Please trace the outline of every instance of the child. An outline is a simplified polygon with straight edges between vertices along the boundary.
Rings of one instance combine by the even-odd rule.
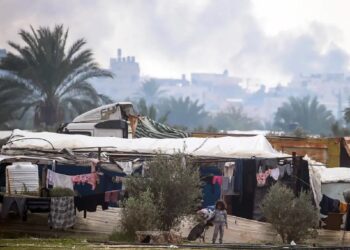
[[[218,233],[220,234],[219,239],[219,243],[222,244],[222,242],[224,231],[224,226],[228,227],[227,226],[227,217],[226,206],[224,202],[220,200],[216,202],[216,204],[214,214],[213,225],[214,223],[214,231],[212,241],[213,245],[215,243]]]

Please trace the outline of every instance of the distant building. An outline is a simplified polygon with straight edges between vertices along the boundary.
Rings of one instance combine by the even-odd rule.
[[[110,61],[110,71],[115,75],[114,78],[114,83],[115,81],[118,85],[121,84],[138,84],[140,80],[140,69],[139,65],[136,61],[134,56],[132,56],[122,57],[122,50],[118,48],[117,57],[118,58],[111,58]]]
[[[151,78],[151,80],[152,80],[160,85],[160,86],[164,86],[168,85],[173,86],[181,86],[179,87],[185,86],[190,84],[189,80],[186,79],[186,75],[184,74],[182,74],[181,78]]]
[[[192,84],[198,84],[204,86],[210,87],[211,86],[234,85],[239,83],[240,79],[240,78],[228,76],[230,75],[226,69],[222,74],[214,73],[192,73],[191,76],[191,80]]]
[[[128,98],[131,98],[135,96],[140,87],[140,67],[136,60],[134,56],[130,56],[122,57],[122,50],[118,48],[117,54],[117,58],[110,58],[110,67],[107,69],[113,73],[113,78],[97,78],[90,81],[99,93],[106,95],[116,101],[124,101]]]

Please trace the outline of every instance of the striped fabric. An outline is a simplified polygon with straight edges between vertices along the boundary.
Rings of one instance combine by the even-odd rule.
[[[168,138],[185,138],[190,136],[190,134],[186,132],[176,129],[172,128],[168,126],[157,122],[146,117],[140,117],[138,121],[137,128],[136,127],[135,137],[138,138],[146,137],[149,138],[155,138],[159,139]]]

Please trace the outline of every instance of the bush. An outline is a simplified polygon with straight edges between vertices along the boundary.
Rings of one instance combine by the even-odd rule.
[[[157,155],[148,164],[149,168],[145,177],[140,177],[136,176],[129,178],[126,182],[126,187],[131,197],[134,197],[133,202],[140,202],[137,200],[141,199],[145,191],[143,190],[148,190],[152,195],[152,201],[155,207],[156,211],[158,225],[158,229],[164,231],[168,231],[171,229],[175,229],[180,223],[183,217],[193,213],[194,210],[200,205],[201,197],[201,186],[199,172],[198,168],[193,165],[189,158],[184,155],[179,153],[171,156]],[[125,209],[127,214],[128,206]]]
[[[122,232],[115,230],[111,234],[108,239],[111,241],[127,243],[125,242],[134,242],[135,236],[132,235],[126,232]]]
[[[318,219],[318,212],[312,204],[310,193],[301,192],[299,197],[295,197],[292,190],[281,184],[278,183],[271,187],[268,193],[265,197],[262,203],[262,211],[268,222],[270,222],[280,235],[284,243],[290,242],[293,240],[298,242],[310,235],[310,228],[316,226]]]
[[[135,238],[135,231],[146,231],[155,230],[159,228],[159,220],[158,211],[156,206],[154,202],[154,198],[152,193],[148,190],[144,191],[137,197],[131,197],[124,203],[124,207],[122,213],[121,224],[127,238]]]
[[[75,195],[74,191],[68,188],[59,187],[55,187],[50,190],[50,197],[62,197],[73,196]]]

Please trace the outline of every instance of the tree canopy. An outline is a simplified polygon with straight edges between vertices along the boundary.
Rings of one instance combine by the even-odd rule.
[[[20,109],[22,115],[29,111],[34,112],[34,122],[37,126],[46,127],[54,126],[66,119],[70,119],[76,115],[110,101],[108,97],[98,94],[94,88],[89,84],[88,80],[95,77],[112,77],[112,74],[108,71],[100,69],[96,62],[94,62],[92,50],[88,49],[83,49],[87,42],[83,39],[79,39],[73,43],[70,47],[67,46],[68,30],[64,30],[63,25],[57,25],[52,29],[45,27],[41,27],[36,30],[32,27],[30,31],[20,30],[19,35],[22,40],[23,46],[14,42],[10,41],[9,45],[16,53],[9,52],[0,64],[0,69],[4,70],[9,73],[0,76],[0,88],[6,90],[14,100],[22,100],[17,105],[16,110]],[[10,114],[13,111],[9,109]]]
[[[170,98],[162,99],[158,105],[159,109],[159,113],[163,116],[168,114],[167,118],[167,122],[171,125],[179,125],[184,126],[188,128],[193,128],[202,125],[208,114],[204,109],[204,105],[200,104],[198,100],[192,101],[190,97],[182,98],[182,97],[177,99],[173,97]]]
[[[318,99],[316,97],[312,98],[309,96],[307,96],[302,98],[290,97],[288,102],[283,103],[281,107],[278,108],[276,114],[275,113],[274,125],[276,128],[281,129],[288,132],[294,130],[298,127],[309,133],[318,134],[329,134],[331,130],[331,127],[335,120],[335,119],[331,111],[327,109],[325,105],[319,103]]]

